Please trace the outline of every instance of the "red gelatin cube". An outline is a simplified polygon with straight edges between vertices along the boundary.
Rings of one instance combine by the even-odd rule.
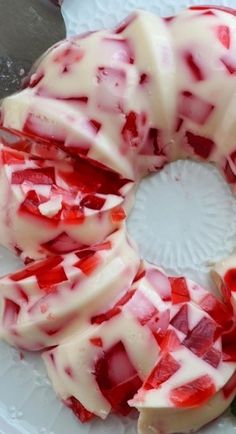
[[[186,279],[182,277],[170,277],[169,280],[171,285],[172,293],[172,303],[175,304],[187,302],[190,300],[190,297],[188,289],[186,282]]]
[[[20,306],[12,300],[10,299],[5,298],[4,300],[3,317],[3,321],[4,327],[10,327],[16,323],[17,321],[20,310]]]
[[[102,313],[98,315],[92,317],[91,320],[91,324],[101,324],[106,321],[108,321],[115,316],[121,313],[121,308],[117,306],[104,313]]]
[[[223,332],[222,337],[222,346],[223,356],[223,360],[236,362],[236,344],[235,346],[236,338],[236,323],[234,322],[232,326],[229,330]]]
[[[230,75],[236,73],[236,65],[235,60],[234,60],[228,56],[225,56],[221,58],[221,61],[224,65],[226,69]]]
[[[180,347],[180,341],[175,331],[171,329],[169,331],[168,329],[160,345],[162,351],[167,353],[175,351]]]
[[[80,205],[90,209],[97,210],[101,210],[104,205],[106,201],[106,199],[100,197],[95,195],[87,195],[81,200]]]
[[[81,47],[74,43],[69,41],[64,42],[64,47],[62,51],[59,46],[59,50],[54,50],[57,52],[56,53],[53,60],[57,63],[61,64],[65,67],[68,67],[76,62],[77,62],[81,61],[84,56],[85,52],[84,51]]]
[[[227,271],[224,276],[224,282],[228,289],[232,292],[236,292],[236,269],[231,269]]]
[[[63,267],[62,266],[58,266],[58,267],[51,269],[46,273],[37,273],[37,279],[39,287],[45,291],[46,292],[50,292],[54,291],[54,289],[55,285],[60,284],[60,283],[68,280]]]
[[[44,248],[51,253],[58,254],[65,254],[81,248],[81,243],[72,239],[66,232],[63,232],[56,237],[41,245]]]
[[[65,183],[66,182],[77,194],[78,190],[85,194],[96,194],[94,193],[120,195],[120,189],[125,185],[131,181],[127,179],[121,178],[119,174],[113,171],[101,166],[95,165],[88,161],[81,159],[77,157],[75,164],[74,172],[60,172],[60,175]]]
[[[169,17],[164,17],[164,19],[167,24],[174,20],[175,18],[175,16],[167,16]]]
[[[37,86],[41,81],[44,77],[44,73],[43,72],[38,70],[36,73],[31,76],[28,84],[28,87],[32,88]],[[26,87],[25,85],[24,87]]]
[[[137,13],[133,12],[135,13],[130,14],[126,19],[121,22],[115,30],[114,32],[115,34],[119,34],[125,31],[130,24],[136,19],[137,15]]]
[[[62,257],[58,256],[53,256],[55,257],[52,257],[42,261],[38,261],[31,265],[15,273],[14,273],[10,276],[11,280],[15,281],[19,281],[26,278],[34,275],[36,276],[42,274],[48,273],[51,270],[59,265],[62,261]]]
[[[131,290],[127,292],[111,309],[106,312],[99,315],[95,316],[91,318],[91,323],[94,324],[100,324],[111,319],[113,317],[121,313],[122,309],[122,307],[129,303],[129,301],[134,295],[136,291],[137,290]]]
[[[124,309],[133,314],[136,319],[142,324],[140,325],[144,325],[150,321],[158,312],[157,308],[155,307],[143,293],[139,291],[135,291],[132,297],[129,297],[129,301],[127,295],[125,300]]]
[[[20,171],[16,171],[12,173],[12,177],[11,182],[13,184],[21,184],[24,182],[29,182],[36,185],[50,185],[55,184],[55,172],[54,168],[50,167],[46,167],[48,168],[31,169],[27,169]]]
[[[139,80],[139,84],[142,86],[145,85],[150,82],[150,76],[146,73],[141,73],[140,76]]]
[[[165,337],[170,321],[170,311],[167,309],[166,311],[160,312],[154,316],[149,320],[148,325],[149,328],[152,332],[155,338],[159,345],[160,347]]]
[[[172,326],[179,330],[183,333],[187,335],[189,331],[188,316],[188,307],[186,303],[185,305],[183,305],[177,314],[172,318],[171,322]]]
[[[98,347],[102,347],[103,345],[102,339],[99,337],[92,337],[94,338],[90,338],[90,342],[93,343],[91,344]]]
[[[229,27],[225,25],[219,25],[216,30],[217,36],[219,40],[224,47],[228,49],[230,48],[231,39],[230,31]]]
[[[87,257],[80,259],[76,264],[75,262],[74,267],[79,268],[86,276],[90,276],[98,267],[100,265],[101,261],[100,257],[93,255],[94,256]]]
[[[61,213],[61,220],[63,220],[68,224],[82,224],[84,221],[85,217],[83,211],[82,211],[80,206],[75,205],[73,206],[64,208]]]
[[[29,302],[29,297],[27,293],[19,286],[18,285],[17,289],[19,300],[22,300],[27,303]]]
[[[24,163],[25,160],[24,155],[19,152],[12,150],[7,150],[5,149],[1,151],[3,163],[9,165],[15,164],[19,164]]]
[[[225,399],[227,399],[233,394],[235,394],[236,390],[236,371],[232,376],[228,382],[223,388],[223,392]]]
[[[45,333],[46,335],[51,336],[58,334],[65,330],[74,322],[77,317],[77,314],[73,312],[72,314],[70,313],[63,317],[58,316],[57,318],[53,315],[52,314],[48,314],[48,323],[46,323],[40,327],[41,331]],[[39,307],[41,307],[41,302],[40,300],[34,304],[29,310],[29,312],[37,312]],[[45,347],[44,346],[43,344],[41,348]],[[41,313],[41,308],[40,311]]]
[[[236,16],[236,11],[235,9],[224,6],[220,6],[210,5],[209,6],[205,5],[206,6],[192,6],[191,5],[190,10],[204,10],[209,9],[218,10],[229,13]]]
[[[27,212],[31,214],[39,215],[39,213],[38,206],[40,205],[40,201],[37,194],[34,190],[32,190],[27,193],[27,194],[24,201],[22,203],[20,207],[20,211],[25,212]]]
[[[70,366],[66,366],[64,369],[65,373],[69,376],[67,377],[73,378],[74,376],[72,368]]]
[[[71,409],[74,412],[75,416],[79,418],[79,419],[82,423],[87,422],[94,418],[95,416],[95,415],[86,409],[76,398],[72,396],[65,401],[64,400],[65,405]]]
[[[221,355],[220,351],[216,350],[215,348],[211,348],[203,357],[204,362],[205,361],[216,369],[218,367],[221,360]]]
[[[115,207],[111,212],[111,219],[113,223],[117,223],[122,221],[126,218],[126,214],[124,208],[122,207]]]
[[[214,321],[206,317],[204,317],[188,334],[183,343],[188,349],[198,356],[203,356],[210,349],[217,338],[219,337],[221,329]]]
[[[88,121],[88,123],[92,129],[95,135],[98,133],[101,128],[101,123],[96,120],[92,119]]]
[[[143,270],[142,267],[142,265],[138,270],[133,280],[133,284],[134,283],[143,278],[146,274],[146,270]]]
[[[98,360],[95,366],[95,372],[96,380],[101,391],[112,406],[113,410],[124,415],[128,414],[131,409],[126,402],[132,398],[137,391],[141,386],[142,383],[136,371],[129,358],[125,348],[122,342],[118,342],[118,343],[105,352],[104,352],[102,357]]]
[[[208,159],[211,154],[214,148],[215,148],[215,144],[211,139],[197,135],[187,130],[186,135],[186,136],[189,146],[193,148],[194,153],[203,159]]]
[[[38,219],[46,224],[54,226],[57,226],[59,222],[57,215],[51,218],[42,215],[39,210],[39,205],[43,203],[43,199],[41,203],[41,199],[40,199],[37,194],[34,190],[30,190],[26,195],[24,200],[21,204],[18,211],[20,214],[24,214]]]
[[[160,360],[154,368],[153,370],[144,384],[143,387],[146,390],[154,389],[158,389],[163,383],[167,381],[180,369],[181,365],[173,358],[171,354],[167,353]]]
[[[153,287],[158,295],[162,298],[163,301],[170,301],[171,299],[171,288],[170,281],[167,276],[160,271],[161,270],[153,269],[148,269],[146,272],[146,277]]]
[[[125,141],[126,142],[131,146],[135,146],[137,145],[137,141],[139,134],[138,135],[137,116],[138,116],[135,112],[131,111],[126,117],[126,121],[123,127],[122,131],[122,135]]]
[[[197,61],[194,56],[193,53],[189,52],[188,52],[184,54],[184,59],[191,74],[193,78],[197,81],[201,81],[205,79],[203,72],[200,67],[197,63]]]
[[[76,256],[80,259],[88,258],[94,255],[96,250],[91,248],[92,249],[90,249],[84,248],[86,249],[82,249],[76,252],[75,253]]]
[[[147,137],[142,147],[141,154],[144,155],[153,155],[165,156],[164,145],[164,143],[162,135],[162,131],[159,129],[154,128],[150,128],[148,132]]]
[[[224,171],[227,182],[231,184],[236,182],[236,151],[232,152],[229,157],[226,161]],[[235,172],[234,174],[233,168],[235,168]],[[231,166],[232,164],[232,168]],[[236,69],[235,70],[236,72]]]
[[[181,116],[191,120],[197,124],[201,125],[205,124],[214,109],[214,105],[210,103],[188,91],[183,91],[180,96],[179,105],[179,109],[178,111]]]
[[[200,303],[200,307],[206,312],[219,324],[225,329],[229,327],[232,323],[231,314],[232,316],[232,311],[223,303],[217,299],[214,295],[209,293],[202,299]]]
[[[216,389],[213,381],[209,375],[205,375],[192,381],[174,389],[170,393],[170,400],[176,407],[181,408],[194,407],[199,406],[210,399],[216,391]]]
[[[122,100],[124,96],[126,87],[126,73],[124,69],[120,69],[111,67],[102,67],[97,68],[97,102],[98,106],[101,110],[108,111],[116,113],[121,111]]]
[[[179,116],[176,120],[176,122],[175,131],[178,132],[180,131],[182,126],[184,122],[184,120],[180,117]]]

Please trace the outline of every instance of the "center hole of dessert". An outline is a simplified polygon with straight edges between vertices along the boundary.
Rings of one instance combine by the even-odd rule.
[[[142,258],[147,260],[174,272],[186,272],[192,268],[209,267],[210,263],[218,260],[231,252],[235,243],[236,229],[232,223],[235,219],[234,205],[235,201],[230,189],[217,169],[209,164],[202,164],[187,160],[172,163],[168,165],[159,173],[148,176],[142,180],[137,191],[135,204],[128,221],[129,232],[139,246]]]

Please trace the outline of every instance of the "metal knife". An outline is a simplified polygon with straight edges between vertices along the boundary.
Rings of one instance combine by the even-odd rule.
[[[27,74],[35,61],[45,50],[58,41],[64,38],[66,33],[64,21],[60,10],[55,1],[43,0],[0,0],[0,99],[20,89],[22,80]]]

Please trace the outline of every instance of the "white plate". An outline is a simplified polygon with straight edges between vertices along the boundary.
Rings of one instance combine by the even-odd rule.
[[[179,274],[183,273],[212,288],[208,275],[210,262],[217,260],[231,252],[236,244],[236,202],[229,189],[215,168],[208,165],[203,166],[192,162],[177,162],[166,167],[161,173],[143,180],[138,191],[135,206],[128,223],[130,233],[139,244],[142,256],[163,267],[168,271]],[[83,425],[78,422],[71,412],[60,403],[52,390],[39,355],[23,354],[3,343],[0,344],[0,434],[136,434],[136,424],[132,417],[124,418],[112,416],[105,422],[99,420]],[[63,9],[68,35],[89,30],[112,26],[134,9],[141,8],[153,11],[161,15],[171,15],[190,4],[212,4],[216,3],[236,7],[236,0],[227,1],[211,0],[158,0],[64,0]],[[202,430],[200,434],[236,434],[236,420],[229,413]],[[17,268],[19,262],[3,249],[0,249],[0,275]]]

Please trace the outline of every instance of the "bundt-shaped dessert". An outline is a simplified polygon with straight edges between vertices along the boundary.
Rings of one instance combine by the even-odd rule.
[[[97,416],[105,419],[111,411],[126,415],[133,407],[140,411],[138,426],[140,434],[170,434],[196,430],[217,417],[230,405],[236,393],[236,259],[234,255],[214,267],[213,275],[220,290],[219,298],[186,278],[169,276],[161,269],[142,261],[134,244],[128,236],[125,222],[132,206],[136,187],[141,178],[178,159],[189,158],[199,161],[215,163],[236,193],[236,12],[230,8],[201,6],[191,8],[173,17],[161,18],[147,12],[135,12],[114,29],[104,30],[72,37],[53,46],[35,64],[21,91],[3,100],[1,105],[0,158],[1,195],[0,202],[0,243],[22,258],[27,266],[0,279],[0,336],[20,349],[43,350],[43,359],[57,394],[83,423]]]

